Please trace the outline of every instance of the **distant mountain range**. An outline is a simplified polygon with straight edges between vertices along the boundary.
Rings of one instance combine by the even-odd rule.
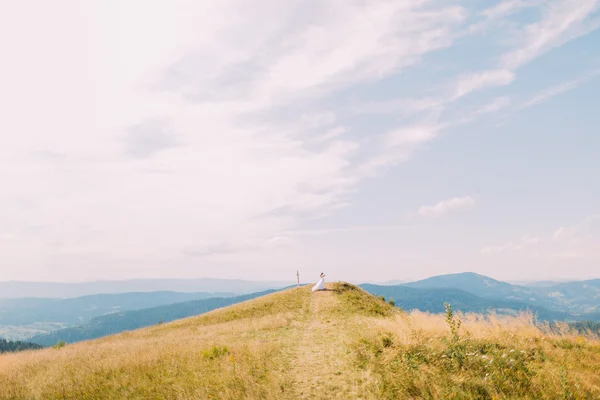
[[[384,296],[389,300],[394,300],[396,305],[405,310],[419,310],[434,313],[444,313],[444,302],[450,303],[456,311],[486,314],[493,312],[498,314],[515,315],[521,311],[531,311],[538,319],[549,321],[556,320],[565,321],[600,320],[600,313],[586,314],[579,315],[561,311],[555,311],[539,306],[529,304],[516,300],[511,300],[483,298],[463,290],[451,288],[413,288],[405,286],[383,286],[364,284],[362,288],[370,293],[380,296]]]
[[[291,281],[284,282],[280,281],[256,281],[229,279],[199,278],[201,279],[147,279],[104,281],[72,283],[38,282],[22,282],[16,281],[0,282],[0,298],[22,298],[26,297],[49,298],[71,298],[97,294],[111,294],[135,292],[153,292],[164,291],[187,292],[225,292],[243,294],[272,289],[278,289],[295,283]]]
[[[565,281],[506,281],[509,283],[515,285],[529,287],[547,287],[556,285],[561,283],[570,282],[567,280]]]
[[[260,296],[282,288],[255,291],[249,294],[236,293],[234,289],[248,290],[253,285],[267,285],[267,282],[231,281],[215,280],[226,290],[219,292],[214,291],[190,293],[163,291],[91,295],[67,299],[39,298],[0,299],[0,336],[13,339],[30,340],[43,345],[53,345],[59,340],[70,342],[90,339],[198,314]],[[523,286],[500,281],[473,273],[442,275],[411,283],[379,285],[368,283],[360,285],[365,291],[394,300],[396,305],[406,310],[416,309],[434,313],[444,312],[444,302],[451,303],[456,311],[479,313],[515,314],[521,311],[531,311],[541,320],[554,321],[600,321],[600,280],[594,280]],[[232,286],[225,286],[228,281]]]
[[[43,322],[57,323],[71,325],[84,323],[95,317],[120,311],[135,310],[188,301],[219,297],[234,297],[236,293],[207,293],[203,292],[195,293],[165,292],[139,292],[137,293],[109,294],[99,294],[67,299],[41,298],[0,299],[0,325],[25,325]]]
[[[592,280],[560,283],[549,286],[521,286],[495,280],[488,277],[473,273],[462,273],[458,274],[441,275],[415,282],[392,286],[360,285],[366,290],[379,294],[394,298],[399,306],[403,301],[409,308],[426,309],[433,312],[442,312],[443,301],[452,302],[463,305],[464,311],[477,311],[481,309],[513,309],[518,310],[527,309],[538,312],[540,316],[545,315],[544,319],[579,320],[587,318],[597,320],[600,315],[600,279]],[[436,306],[435,311],[429,309],[433,300]],[[440,302],[442,298],[446,299]]]
[[[171,321],[201,314],[220,308],[250,300],[276,291],[269,290],[261,292],[228,298],[214,298],[191,301],[140,310],[119,312],[94,318],[84,325],[59,330],[46,334],[35,336],[27,341],[44,346],[51,346],[62,340],[68,343],[72,343],[87,340],[103,337],[109,335]]]

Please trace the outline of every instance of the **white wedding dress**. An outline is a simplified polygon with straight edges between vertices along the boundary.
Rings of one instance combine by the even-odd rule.
[[[312,291],[324,290],[324,278],[320,278],[320,280],[313,286]]]

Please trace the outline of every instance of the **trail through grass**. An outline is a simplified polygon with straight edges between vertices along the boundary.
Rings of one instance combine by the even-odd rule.
[[[332,285],[328,285],[329,290],[315,293],[311,295],[311,306],[304,325],[297,338],[294,342],[294,352],[293,365],[290,372],[295,382],[293,387],[295,398],[318,399],[345,399],[358,398],[358,388],[362,385],[363,373],[358,373],[352,366],[353,361],[348,346],[356,332],[367,327],[350,318],[335,318],[340,309],[340,301],[331,289]]]

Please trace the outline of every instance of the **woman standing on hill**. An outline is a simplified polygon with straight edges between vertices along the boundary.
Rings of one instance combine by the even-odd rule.
[[[320,275],[320,280],[313,286],[312,291],[324,290],[325,289],[324,284],[324,279],[325,275],[326,274],[322,273]]]

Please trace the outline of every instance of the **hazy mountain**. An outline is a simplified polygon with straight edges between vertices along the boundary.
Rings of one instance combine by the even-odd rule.
[[[561,283],[550,286],[531,287],[521,286],[499,281],[488,277],[473,273],[460,273],[458,274],[442,275],[406,284],[407,287],[420,288],[452,288],[461,289],[483,298],[496,299],[517,300],[533,306],[540,306],[551,310],[575,313],[585,313],[600,311],[600,280],[593,280]]]
[[[537,288],[537,291],[553,301],[555,304],[567,309],[574,310],[581,312],[600,312],[600,279],[594,279],[596,280],[577,281],[561,283],[548,287]]]
[[[84,325],[63,329],[50,333],[33,337],[29,341],[45,346],[55,345],[60,340],[70,343],[97,338],[126,331],[197,315],[223,307],[256,298],[275,291],[274,289],[262,292],[227,298],[214,298],[184,302],[140,310],[119,312],[94,318]]]
[[[583,334],[590,333],[600,336],[600,324],[599,320],[593,321],[587,320],[589,321],[575,322],[569,324],[571,328],[573,328],[579,332]]]
[[[59,323],[51,323],[39,322],[35,323],[22,325],[0,325],[0,337],[8,340],[21,341],[29,339],[33,336],[42,334],[69,327],[69,324]]]
[[[468,273],[461,273],[435,276],[422,280],[405,284],[405,286],[416,288],[455,288],[464,290],[481,297],[487,297],[496,298],[500,297],[507,298],[513,298],[519,300],[529,299],[537,293],[531,288],[514,285],[474,273],[466,272]]]
[[[380,282],[365,282],[369,284],[382,285],[399,285],[408,283],[410,281],[397,279],[395,280],[391,280]]]
[[[253,281],[230,279],[199,278],[201,279],[145,279],[89,282],[74,283],[38,282],[20,282],[16,281],[0,282],[0,298],[22,298],[26,297],[69,298],[85,296],[95,294],[110,294],[134,292],[151,292],[164,291],[187,292],[225,292],[242,294],[255,292],[270,289],[279,289],[295,282],[261,281]]]
[[[485,314],[493,311],[500,314],[515,314],[521,311],[530,311],[542,320],[548,320],[573,321],[587,319],[600,319],[598,315],[583,316],[559,311],[550,310],[546,308],[511,299],[493,299],[480,297],[461,289],[451,288],[414,288],[406,285],[390,286],[383,286],[367,284],[362,284],[362,288],[367,291],[378,296],[384,296],[395,301],[396,305],[406,310],[418,310],[436,313],[444,313],[444,302],[450,303],[455,310],[463,312],[481,313]]]
[[[508,281],[506,282],[515,285],[529,287],[548,287],[556,285],[568,281]]]
[[[84,323],[94,317],[118,311],[142,309],[187,301],[218,297],[231,297],[237,295],[233,293],[204,293],[154,292],[139,292],[137,293],[107,294],[92,295],[66,299],[42,298],[0,299],[0,325],[11,325],[15,326],[46,322],[58,323],[71,325]]]

